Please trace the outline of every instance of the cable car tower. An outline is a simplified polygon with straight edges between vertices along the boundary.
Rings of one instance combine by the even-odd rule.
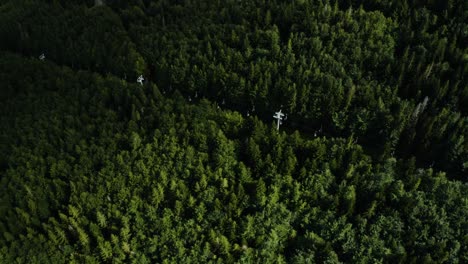
[[[279,130],[279,127],[282,123],[283,116],[285,116],[285,114],[281,112],[281,109],[278,113],[277,111],[273,117],[276,119],[277,119],[277,130]]]
[[[141,84],[139,85],[143,85],[144,78],[143,75],[141,75],[137,78],[137,82]]]

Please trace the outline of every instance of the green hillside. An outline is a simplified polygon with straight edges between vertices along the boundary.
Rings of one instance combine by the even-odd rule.
[[[468,263],[468,1],[409,1],[393,0],[371,1],[264,1],[166,0],[110,1],[96,7],[94,1],[72,1],[2,0],[0,10],[0,263]],[[278,132],[273,114],[280,109],[287,114]],[[141,74],[146,78],[142,86],[135,81]]]

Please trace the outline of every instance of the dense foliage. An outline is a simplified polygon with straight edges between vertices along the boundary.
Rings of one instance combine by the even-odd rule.
[[[0,225],[0,263],[233,263],[468,263],[468,167],[467,4],[463,1],[306,1],[108,1],[107,5],[96,6],[90,1],[0,1]],[[272,124],[272,112],[280,108],[289,115],[279,133]],[[141,73],[148,79],[143,86],[134,82]],[[46,60],[37,59],[42,52]]]

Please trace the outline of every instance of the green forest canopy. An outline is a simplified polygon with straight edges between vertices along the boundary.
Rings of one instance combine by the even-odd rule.
[[[103,6],[75,1],[0,1],[0,181],[0,263],[150,263],[231,262],[292,263],[391,263],[468,263],[468,162],[467,9],[465,1],[292,1],[109,1]],[[272,124],[272,113],[281,108],[289,115],[279,133]],[[141,73],[148,81],[142,86],[135,81]],[[37,59],[42,52],[46,60]]]

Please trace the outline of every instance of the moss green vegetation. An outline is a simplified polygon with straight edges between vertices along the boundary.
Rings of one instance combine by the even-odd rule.
[[[145,1],[107,1],[106,5],[93,7],[94,1],[4,1],[0,1],[0,210],[0,263],[468,263],[468,167],[467,4],[463,1],[336,1]],[[278,133],[273,123],[272,114],[281,108],[289,115]],[[143,86],[135,82],[140,73],[148,80]],[[42,52],[46,60],[37,59]]]

